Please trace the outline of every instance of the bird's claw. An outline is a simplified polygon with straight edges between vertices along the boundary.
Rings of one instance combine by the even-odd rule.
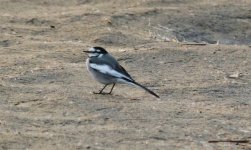
[[[106,95],[113,94],[111,92],[107,93],[103,92],[91,92],[94,94],[99,94]]]

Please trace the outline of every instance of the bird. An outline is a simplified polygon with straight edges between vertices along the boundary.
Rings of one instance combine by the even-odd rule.
[[[105,85],[104,86],[99,92],[92,92],[95,94],[111,94],[115,85],[118,83],[126,84],[135,86],[143,89],[154,96],[158,98],[160,97],[155,93],[144,86],[136,82],[130,75],[118,62],[114,57],[107,52],[104,48],[97,46],[98,47],[93,47],[83,51],[83,52],[88,53],[88,57],[86,61],[86,66],[88,71],[93,78],[97,81]],[[108,86],[108,85],[112,85],[110,92],[106,93],[102,91]]]

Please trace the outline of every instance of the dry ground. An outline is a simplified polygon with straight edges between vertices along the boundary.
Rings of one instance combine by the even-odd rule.
[[[104,2],[96,0],[76,0],[72,1],[62,0],[51,1],[47,0],[0,0],[0,138],[0,149],[170,149],[251,149],[251,49],[248,45],[251,40],[251,2],[247,0],[220,0],[216,2],[212,2],[205,0],[164,1],[144,0],[108,0]],[[102,46],[112,53],[134,78],[160,95],[161,101],[141,90],[123,85],[116,86],[113,95],[94,95],[90,93],[103,87],[91,79],[86,71],[84,62],[87,56],[81,52],[92,46]],[[182,45],[185,41],[190,41],[211,43],[204,46]]]

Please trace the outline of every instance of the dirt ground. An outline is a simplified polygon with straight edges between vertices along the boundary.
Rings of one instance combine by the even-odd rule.
[[[104,1],[96,0],[0,0],[0,132],[0,149],[46,149],[50,150],[63,149],[198,149],[241,149],[246,150],[251,149],[251,46],[251,0],[220,0],[216,1],[202,0],[109,0]],[[100,90],[102,85],[92,80],[85,67],[86,54],[82,52],[93,46],[102,46],[118,59],[134,79],[160,95],[159,100],[140,89],[124,85],[116,85],[112,95],[95,95],[90,92]],[[206,45],[185,45],[186,42],[206,43]]]

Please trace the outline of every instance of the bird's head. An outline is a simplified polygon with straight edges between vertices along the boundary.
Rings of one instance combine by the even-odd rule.
[[[87,55],[90,57],[99,57],[103,56],[103,55],[108,53],[104,48],[100,47],[93,47],[91,48],[87,51],[82,51],[89,54]]]

